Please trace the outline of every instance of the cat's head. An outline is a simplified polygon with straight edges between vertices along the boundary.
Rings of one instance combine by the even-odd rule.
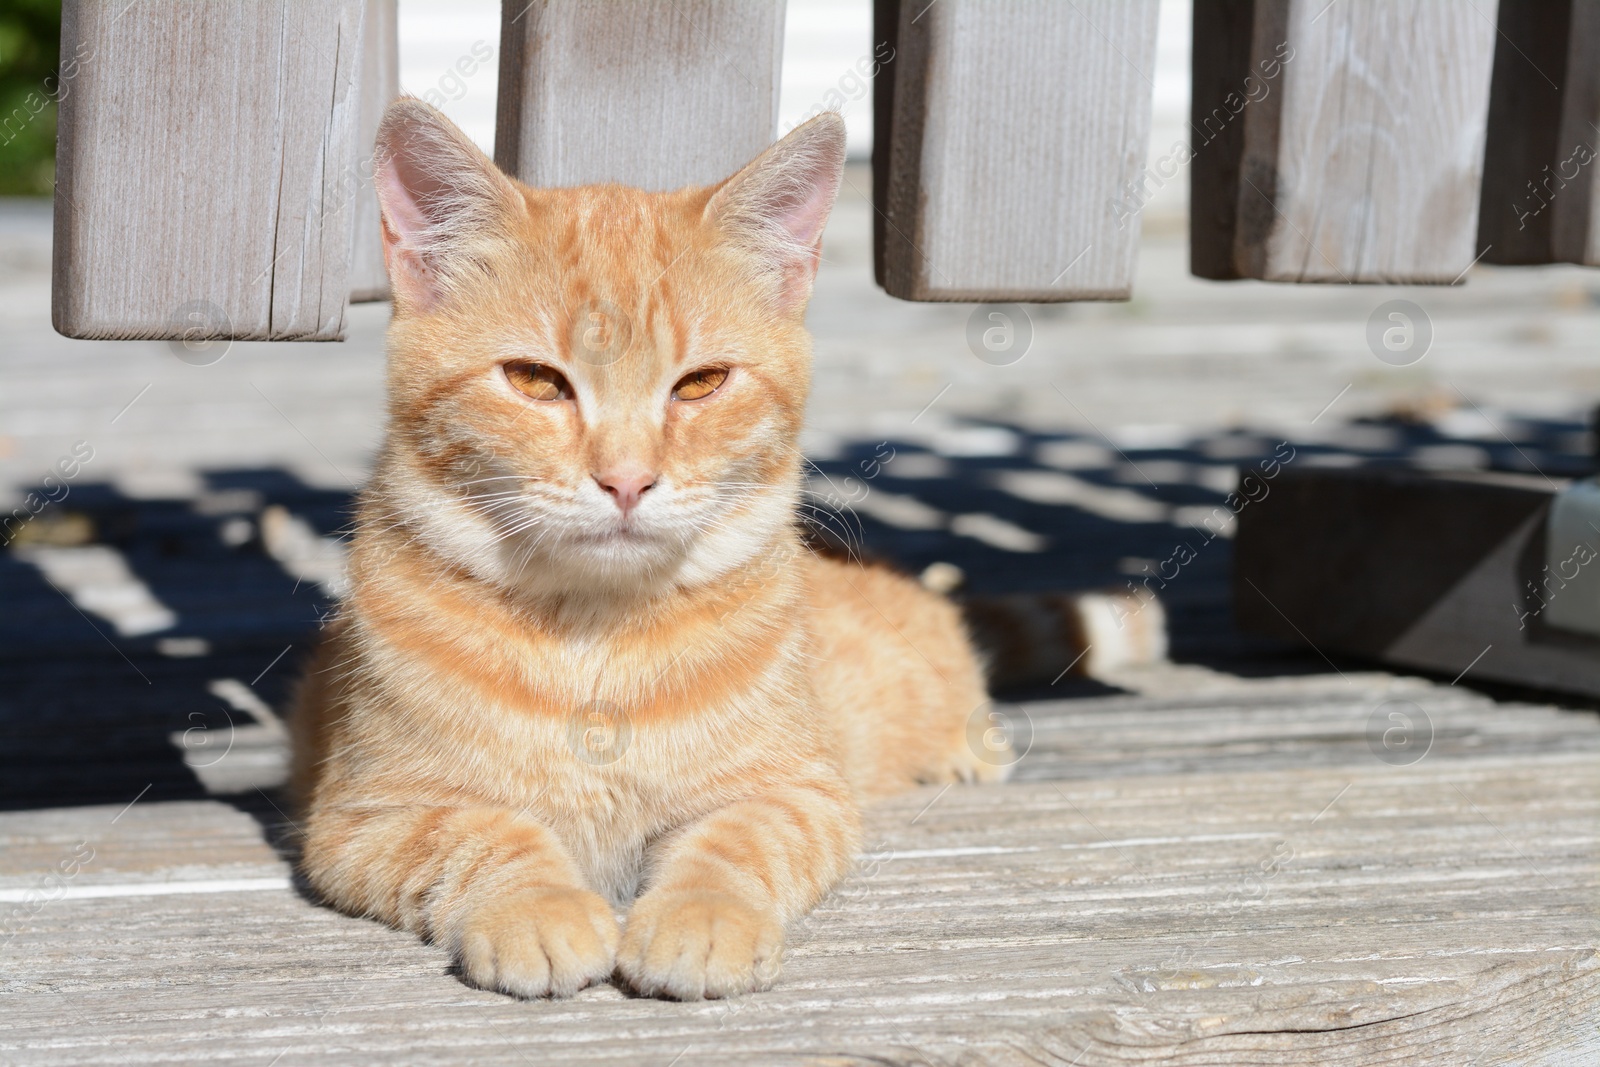
[[[559,189],[530,188],[506,176],[436,110],[409,98],[390,105],[379,130],[376,174],[394,308],[389,344],[390,431],[375,491],[386,521],[403,523],[451,561],[500,584],[542,595],[702,581],[739,565],[793,521],[801,458],[795,446],[809,386],[810,342],[803,325],[824,226],[842,175],[845,127],[837,114],[811,119],[718,186],[656,194],[614,185]]]

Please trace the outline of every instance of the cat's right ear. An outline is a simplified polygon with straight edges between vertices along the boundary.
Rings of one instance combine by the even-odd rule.
[[[791,313],[803,314],[819,261],[822,232],[842,181],[846,147],[845,123],[839,114],[825,111],[796,128],[716,189],[705,208],[705,216],[719,225],[736,244],[746,249],[777,282],[779,307]]]
[[[410,97],[397,100],[387,108],[377,131],[374,181],[381,209],[385,261],[396,300],[417,311],[429,311],[446,295],[456,274],[476,260],[475,254],[503,233],[508,215],[523,206],[515,186],[449,119],[424,102]]]

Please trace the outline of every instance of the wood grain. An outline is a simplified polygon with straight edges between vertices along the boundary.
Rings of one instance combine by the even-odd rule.
[[[1228,122],[1242,124],[1242,147],[1199,154],[1194,186],[1200,210],[1224,224],[1196,231],[1195,272],[1214,278],[1244,277],[1297,282],[1450,283],[1458,280],[1476,258],[1477,209],[1495,32],[1494,5],[1437,0],[1346,0],[1255,0],[1250,4],[1201,4],[1196,7],[1196,43],[1232,36],[1226,51],[1236,65],[1246,53],[1237,37],[1249,33],[1248,60],[1225,77],[1207,66],[1196,66],[1196,112],[1213,113],[1221,92],[1249,97]],[[1279,84],[1263,95],[1248,83],[1276,59],[1280,63]]]
[[[596,3],[579,0],[503,0],[495,160],[504,169],[532,185],[553,187],[615,182],[658,191],[718,181],[737,170],[772,142],[776,128],[785,5],[777,0],[642,0]]]
[[[134,5],[70,0],[63,7],[62,55],[77,57],[77,74],[60,108],[55,221],[53,321],[58,332],[79,338],[206,338],[332,340],[342,337],[349,273],[356,140],[360,107],[362,0],[237,2],[196,5],[176,0],[146,0]]]
[[[1600,5],[1591,0],[1528,0],[1500,4],[1478,238],[1486,262],[1509,264],[1564,262],[1600,265],[1600,93]]]
[[[1191,667],[1128,672],[1125,695],[1003,707],[1034,738],[1013,785],[922,790],[871,810],[864,853],[850,877],[813,915],[793,926],[783,975],[774,990],[723,1003],[680,1004],[630,998],[605,985],[563,1002],[518,1002],[461,986],[440,952],[381,926],[314,907],[289,887],[287,862],[263,841],[283,819],[265,800],[115,805],[0,815],[0,893],[5,895],[0,1047],[24,1062],[164,1063],[218,1060],[301,1062],[668,1064],[1078,1064],[1555,1064],[1588,1062],[1600,1049],[1591,1020],[1600,1009],[1600,929],[1592,905],[1600,879],[1600,727],[1592,713],[1508,705],[1459,689],[1367,673],[1251,681]],[[1428,715],[1436,744],[1411,766],[1384,765],[1363,744],[1373,710],[1402,699]],[[15,918],[15,899],[84,842],[94,856],[51,897]]]
[[[1151,0],[1086,0],[1068,5],[1029,0],[943,0],[935,4],[911,0],[877,4],[878,36],[894,49],[894,57],[877,79],[878,146],[875,150],[878,281],[891,295],[909,300],[1044,301],[1128,298],[1139,230],[1138,206],[1124,207],[1144,173],[1154,58],[1157,4]]]
[[[373,185],[373,161],[376,132],[385,106],[399,95],[398,0],[366,0],[362,34],[363,57],[357,155],[354,177],[358,184],[352,222],[352,255],[350,269],[351,302],[381,301],[389,299],[389,285],[383,258],[379,209]]]

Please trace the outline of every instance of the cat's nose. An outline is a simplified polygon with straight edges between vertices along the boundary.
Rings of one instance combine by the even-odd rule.
[[[656,484],[656,474],[638,469],[624,469],[620,468],[594,475],[595,479],[602,489],[610,495],[625,517],[637,506],[643,494]]]

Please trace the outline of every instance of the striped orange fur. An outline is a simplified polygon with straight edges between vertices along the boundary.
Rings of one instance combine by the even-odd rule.
[[[361,507],[351,555],[351,591],[303,684],[296,712],[294,785],[304,812],[303,871],[330,904],[414,931],[450,949],[469,982],[523,996],[563,995],[616,974],[642,993],[685,998],[738,994],[773,980],[786,922],[810,909],[843,874],[857,847],[861,803],[921,782],[1000,777],[1006,763],[968,737],[986,702],[982,673],[958,613],[948,601],[889,571],[823,559],[803,547],[796,525],[802,473],[796,443],[809,385],[810,342],[802,323],[825,220],[841,177],[845,131],[835,114],[812,119],[720,186],[654,194],[616,186],[533,190],[503,175],[433,108],[408,99],[391,106],[380,131],[378,181],[395,305],[389,340],[389,437]]]

